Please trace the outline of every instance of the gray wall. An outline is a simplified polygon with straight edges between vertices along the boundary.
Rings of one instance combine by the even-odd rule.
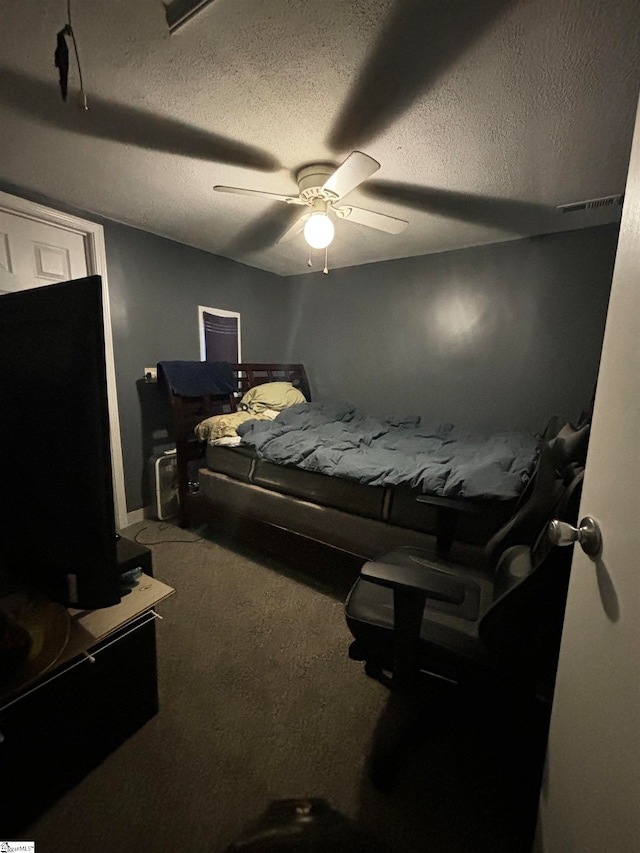
[[[102,224],[105,237],[117,390],[124,468],[127,511],[132,512],[152,502],[148,461],[153,453],[168,443],[169,409],[157,386],[143,383],[143,368],[166,359],[200,359],[196,308],[199,304],[241,312],[243,358],[248,361],[279,361],[283,356],[283,347],[288,335],[287,311],[289,286],[285,279],[104,218],[16,186],[0,182],[0,190]]]
[[[588,405],[596,378],[619,227],[613,225],[416,258],[386,262],[284,279],[111,221],[5,184],[3,190],[102,223],[105,233],[127,506],[130,512],[152,503],[147,460],[168,438],[168,409],[156,386],[142,382],[143,368],[165,359],[198,359],[197,304],[241,312],[243,355],[245,361],[300,361],[306,364],[315,400],[347,399],[373,412],[396,411],[467,424],[540,429],[553,413],[568,420]]]
[[[288,327],[286,310],[289,288],[285,279],[145,232],[112,222],[104,222],[119,410],[128,511],[132,511],[152,502],[148,461],[157,450],[168,442],[168,406],[157,385],[143,382],[143,368],[164,360],[200,360],[197,307],[201,305],[241,312],[242,356],[245,361],[277,361],[282,358]]]
[[[481,426],[541,429],[553,413],[567,420],[588,407],[597,373],[619,226],[614,225],[340,270],[291,278],[295,359],[306,363],[315,399],[346,399],[373,412],[392,410],[420,414],[425,418]]]

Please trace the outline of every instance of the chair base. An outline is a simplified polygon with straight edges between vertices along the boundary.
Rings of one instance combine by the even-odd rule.
[[[485,684],[482,688],[465,686],[434,676],[424,676],[412,686],[397,689],[387,672],[366,661],[364,671],[390,689],[389,703],[381,718],[367,762],[367,773],[374,787],[383,793],[389,793],[394,789],[405,766],[414,754],[432,740],[442,736],[443,722],[449,734],[444,737],[466,737],[466,732],[480,730],[482,739],[493,739],[502,755],[502,762],[513,766],[513,773],[517,774],[520,754],[544,756],[551,706],[528,689],[516,689],[512,683],[495,683],[490,687]]]

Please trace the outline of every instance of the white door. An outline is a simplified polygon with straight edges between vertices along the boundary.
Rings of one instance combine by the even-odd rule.
[[[0,291],[14,291],[87,276],[87,264],[84,235],[76,232],[40,222],[11,213],[0,211]]]
[[[547,772],[541,793],[537,847],[547,853],[626,853],[640,849],[640,117],[638,112],[602,355],[580,516],[592,516],[600,525],[604,545],[599,559],[588,558],[576,544],[574,556],[547,755]]]
[[[116,525],[122,529],[128,525],[115,377],[115,371],[103,230],[100,225],[0,192],[0,293],[41,286],[55,282],[99,274],[102,278],[105,339],[105,353],[110,426],[110,434]]]

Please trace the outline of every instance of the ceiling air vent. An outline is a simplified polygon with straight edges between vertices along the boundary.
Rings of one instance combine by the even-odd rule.
[[[168,26],[171,33],[173,33],[190,20],[214,0],[171,0],[165,4],[165,12]]]
[[[572,213],[580,211],[585,211],[603,208],[612,208],[618,206],[622,206],[623,198],[623,194],[618,194],[599,198],[586,200],[574,203],[570,203],[557,206],[557,210],[562,213]]]

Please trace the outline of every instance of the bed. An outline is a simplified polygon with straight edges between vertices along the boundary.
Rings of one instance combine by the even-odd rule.
[[[516,460],[503,464],[504,448],[499,447],[507,433],[488,437],[498,449],[497,468],[508,468],[507,484],[495,485],[493,473],[487,478],[487,465],[482,476],[453,479],[426,474],[424,465],[403,481],[385,473],[371,474],[365,483],[336,470],[334,451],[314,437],[310,445],[300,451],[296,465],[281,456],[282,447],[296,430],[296,419],[306,413],[321,414],[321,428],[330,433],[334,428],[325,418],[325,408],[336,404],[314,404],[303,364],[232,364],[220,381],[182,385],[167,374],[167,362],[158,364],[159,380],[166,384],[171,406],[177,455],[177,484],[179,499],[179,524],[189,526],[194,519],[219,518],[221,513],[247,518],[276,527],[349,554],[368,559],[399,544],[433,548],[448,554],[454,544],[477,549],[512,515],[533,472],[541,437],[517,435]],[[209,419],[236,415],[247,392],[268,383],[287,383],[302,394],[307,402],[282,410],[274,420],[248,417],[237,429],[242,438],[231,446],[224,442],[208,443],[200,426]],[[422,426],[428,443],[438,439],[442,463],[442,445],[447,446],[457,429],[450,425]],[[392,443],[408,437],[404,420],[388,426]],[[367,455],[368,447],[359,438],[353,442],[356,455]],[[380,432],[379,426],[363,417],[370,434]],[[341,404],[343,417],[349,424],[356,416]],[[479,448],[470,448],[464,463],[470,465]],[[275,456],[266,454],[267,444],[276,449]],[[321,443],[322,453],[313,451]],[[416,450],[410,443],[409,455]],[[301,467],[305,459],[311,464]]]

